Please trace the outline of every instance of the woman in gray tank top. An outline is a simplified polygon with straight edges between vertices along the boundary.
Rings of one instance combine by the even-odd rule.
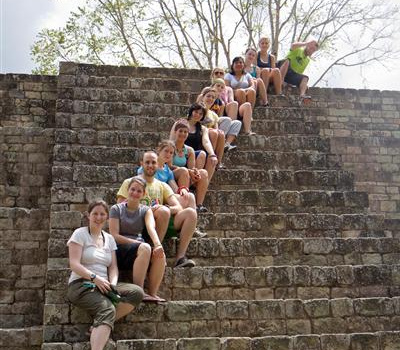
[[[149,265],[150,267],[148,278],[148,288],[143,301],[153,301],[151,302],[166,301],[157,295],[165,270],[166,260],[164,252],[155,228],[155,222],[153,213],[150,207],[140,204],[145,192],[146,181],[141,176],[136,176],[131,179],[128,188],[128,196],[127,201],[113,205],[110,211],[109,229],[118,245],[117,256],[118,266],[120,270],[132,270],[132,281],[143,288],[146,275]],[[144,239],[141,238],[145,228],[147,232],[144,235]],[[149,243],[154,244],[152,248]]]

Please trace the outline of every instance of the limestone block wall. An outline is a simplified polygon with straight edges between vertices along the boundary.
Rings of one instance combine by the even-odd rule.
[[[355,174],[356,190],[369,192],[370,212],[385,213],[387,218],[400,219],[400,156],[399,152],[400,144],[400,92],[394,91],[361,90],[343,89],[316,89],[311,93],[318,96],[317,106],[322,109],[317,116],[321,129],[320,134],[331,138],[331,151],[341,155],[344,169],[351,171]]]
[[[51,175],[55,105],[57,86],[57,77],[6,74],[0,76],[0,222],[0,323],[2,328],[16,328],[29,327],[42,324],[46,267],[49,220]],[[41,343],[41,333],[39,329],[27,328],[17,334],[20,345]]]

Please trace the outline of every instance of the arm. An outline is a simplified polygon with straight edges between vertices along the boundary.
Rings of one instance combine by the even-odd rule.
[[[172,179],[168,181],[168,184],[172,189],[174,193],[177,193],[178,187],[178,186],[175,180],[173,179]]]
[[[175,141],[175,129],[176,121],[171,128],[170,133],[169,139],[173,141]]]
[[[109,218],[109,230],[110,234],[114,237],[115,241],[119,244],[125,244],[138,243],[139,241],[123,236],[120,233],[120,223],[118,218]]]
[[[80,276],[85,279],[90,280],[91,278],[90,276],[93,272],[89,270],[81,264],[81,259],[82,255],[83,247],[77,243],[71,241],[68,246],[69,250],[69,262],[71,270]],[[111,289],[110,282],[100,276],[96,276],[96,277],[93,281],[101,292],[105,293]]]
[[[206,127],[202,126],[202,144],[204,149],[205,149],[209,156],[215,155],[212,145],[210,141],[208,133],[208,129]]]
[[[111,264],[108,268],[108,274],[110,283],[115,286],[117,284],[118,280],[118,271],[116,255],[116,250],[112,251],[112,260]]]
[[[276,60],[275,56],[271,54],[270,56],[271,64],[271,68],[276,68]]]
[[[234,97],[233,90],[232,88],[228,88],[227,90],[228,102],[229,103],[234,101]]]
[[[164,258],[164,253],[163,248],[155,228],[155,221],[153,213],[151,209],[148,209],[145,215],[145,223],[147,231],[154,245],[153,252],[154,257],[159,258]]]
[[[292,43],[290,50],[294,50],[298,48],[306,46],[309,43],[307,42],[296,42]]]
[[[167,203],[169,206],[171,213],[172,214],[174,215],[175,214],[182,210],[182,208],[177,199],[174,195],[172,195],[168,197]]]

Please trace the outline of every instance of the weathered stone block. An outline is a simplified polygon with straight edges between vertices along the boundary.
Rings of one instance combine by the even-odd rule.
[[[214,268],[206,268],[203,275],[203,279],[206,286],[242,286],[245,281],[244,273],[244,269],[237,268],[223,267],[216,267]]]

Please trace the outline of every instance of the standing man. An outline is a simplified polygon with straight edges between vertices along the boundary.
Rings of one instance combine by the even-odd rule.
[[[309,77],[303,74],[310,61],[310,56],[319,49],[319,44],[314,40],[306,42],[296,42],[291,45],[290,51],[286,58],[289,62],[289,67],[285,77],[284,81],[295,86],[299,87],[300,98],[305,99],[310,99],[310,96],[306,96],[306,92],[308,88],[308,83]],[[279,66],[281,66],[286,60],[279,61]]]
[[[194,261],[186,257],[186,252],[196,227],[197,221],[197,212],[192,208],[182,208],[169,185],[154,178],[158,165],[158,157],[156,153],[152,151],[148,151],[144,153],[142,162],[143,172],[142,177],[147,181],[145,197],[141,201],[145,204],[152,207],[153,212],[156,224],[156,230],[161,241],[165,238],[177,236],[179,231],[179,244],[176,255],[174,267],[191,267],[195,266]],[[117,203],[125,201],[128,196],[128,186],[131,178],[127,178],[122,184],[117,194]]]

